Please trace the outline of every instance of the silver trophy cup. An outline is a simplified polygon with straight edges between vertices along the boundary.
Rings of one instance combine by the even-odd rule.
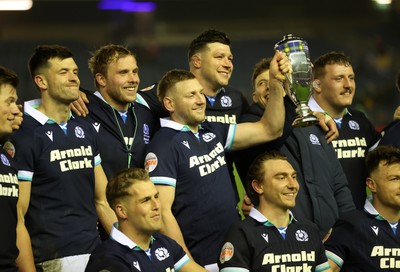
[[[311,92],[312,70],[312,66],[309,55],[309,51],[307,42],[301,38],[295,37],[291,34],[283,36],[285,37],[275,45],[275,49],[286,53],[291,63],[293,72],[288,78],[289,84],[289,88],[285,88],[286,93],[291,99],[296,106],[296,111],[297,115],[291,126],[298,127],[303,127],[313,125],[319,123],[318,118],[313,115],[311,110],[307,105]]]

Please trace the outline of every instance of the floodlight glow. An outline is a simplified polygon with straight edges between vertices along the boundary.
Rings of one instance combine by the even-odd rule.
[[[384,5],[388,5],[392,3],[392,0],[374,0],[377,4]]]
[[[32,0],[0,0],[0,10],[27,10],[31,9],[32,5],[33,5]]]
[[[151,12],[155,10],[156,6],[156,4],[152,2],[136,2],[132,0],[102,0],[101,2],[100,0],[98,7],[103,10],[120,10],[126,12]]]

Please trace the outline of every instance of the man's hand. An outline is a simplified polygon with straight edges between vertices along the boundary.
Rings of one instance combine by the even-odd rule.
[[[13,131],[17,130],[19,129],[21,124],[22,124],[23,118],[23,110],[22,110],[23,108],[21,104],[19,104],[18,106],[17,104],[19,111],[19,113],[14,116],[14,121],[13,119],[12,127]]]
[[[76,114],[79,116],[84,116],[84,117],[89,114],[89,112],[86,106],[89,102],[85,93],[81,91],[79,91],[79,98],[73,102],[71,104],[71,110]]]
[[[292,67],[290,61],[284,52],[276,51],[274,56],[272,60],[271,59],[270,70],[270,79],[273,80],[275,79],[281,82],[283,82],[286,80],[287,76],[291,74],[292,72]]]
[[[325,138],[327,141],[329,143],[339,137],[339,132],[335,122],[334,121],[330,116],[321,112],[313,112],[313,113],[319,120],[319,124],[323,131],[327,132],[325,136]]]
[[[242,204],[242,209],[243,215],[247,217],[249,214],[252,207],[254,206],[251,201],[249,197],[245,194],[244,197]]]

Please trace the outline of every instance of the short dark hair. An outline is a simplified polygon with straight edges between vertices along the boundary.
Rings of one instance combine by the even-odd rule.
[[[16,73],[12,70],[2,66],[0,66],[0,86],[4,84],[8,84],[12,86],[12,87],[16,89],[17,88],[19,83],[19,79]]]
[[[282,153],[276,150],[272,150],[261,154],[256,157],[250,166],[248,170],[247,177],[247,189],[248,196],[256,207],[259,203],[259,195],[252,186],[252,181],[255,180],[258,182],[262,182],[265,174],[264,162],[271,160],[286,160],[287,162],[287,157]]]
[[[365,163],[366,165],[367,175],[370,176],[372,172],[378,168],[381,162],[385,162],[385,165],[389,165],[397,163],[400,163],[400,149],[391,145],[382,145],[369,152],[366,157]]]
[[[161,103],[169,90],[176,84],[179,82],[192,79],[195,79],[195,76],[190,72],[185,70],[179,69],[175,69],[168,71],[162,78],[159,82],[157,88],[157,95]]]
[[[269,58],[263,58],[257,63],[256,64],[253,71],[252,78],[252,82],[251,82],[254,89],[256,87],[254,82],[257,77],[262,73],[267,70],[269,70],[270,64],[272,59],[271,57]]]
[[[332,51],[332,52],[327,53],[320,56],[314,61],[312,72],[313,74],[313,78],[316,79],[323,77],[325,74],[325,66],[328,65],[337,64],[347,66],[351,66],[350,60],[351,59],[344,54],[345,53]]]
[[[221,43],[230,46],[231,42],[227,35],[223,32],[214,29],[210,29],[203,32],[190,43],[188,51],[188,59],[190,63],[190,61],[192,56],[201,51],[210,43]]]
[[[117,172],[114,177],[110,179],[107,185],[106,190],[106,197],[109,204],[113,210],[120,200],[126,197],[132,197],[128,190],[132,185],[140,181],[147,181],[151,182],[148,172],[144,169],[140,168],[126,168],[128,169],[123,169]]]
[[[49,65],[48,61],[54,58],[58,58],[62,60],[73,57],[73,55],[69,48],[64,46],[56,45],[41,45],[36,47],[33,54],[30,58],[28,64],[29,71],[32,79],[39,73],[39,70]]]
[[[136,55],[132,52],[125,46],[112,44],[107,45],[103,46],[98,49],[93,53],[92,52],[92,57],[88,61],[88,66],[90,70],[94,76],[98,73],[103,74],[101,75],[106,75],[108,66],[110,63],[124,57],[129,56],[133,56],[136,60]],[[95,81],[96,86],[98,86],[96,79]]]

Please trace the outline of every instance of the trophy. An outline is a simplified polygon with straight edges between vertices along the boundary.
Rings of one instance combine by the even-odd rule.
[[[291,126],[298,127],[305,127],[319,123],[318,118],[313,115],[311,110],[308,106],[307,103],[311,93],[312,70],[312,66],[309,55],[309,51],[307,42],[301,38],[295,37],[291,34],[283,36],[285,37],[275,45],[275,49],[286,53],[291,63],[293,72],[292,74],[287,76],[289,83],[289,88],[285,88],[285,92],[296,106],[296,110],[297,116]]]

